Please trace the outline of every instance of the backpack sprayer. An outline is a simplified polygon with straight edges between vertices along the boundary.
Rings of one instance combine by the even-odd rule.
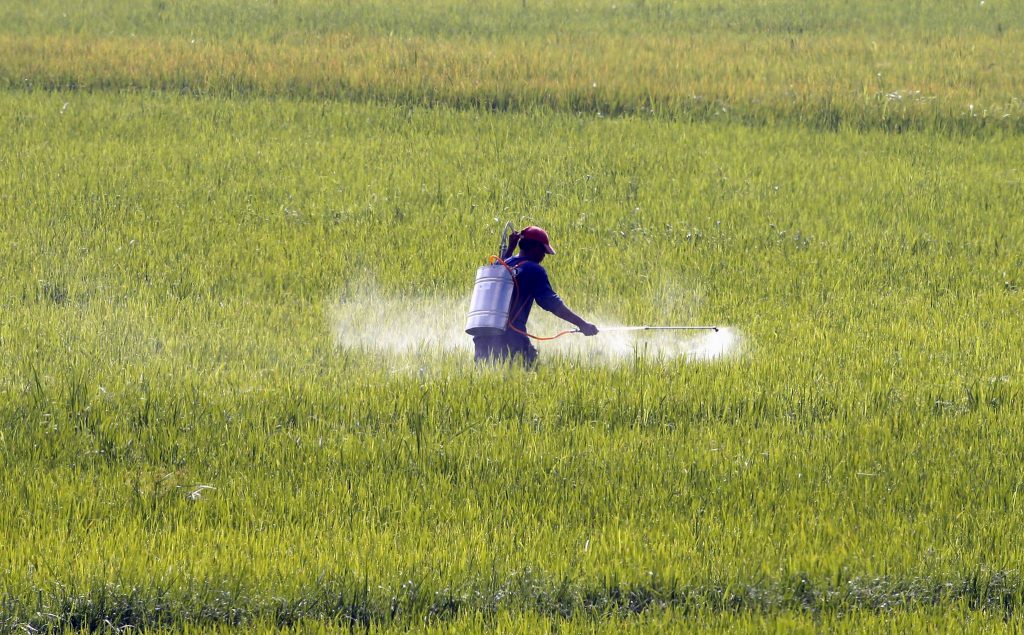
[[[510,323],[516,316],[510,316],[513,298],[519,293],[514,271],[515,267],[508,265],[501,257],[492,255],[487,264],[478,268],[465,329],[466,333],[475,336],[499,335],[510,329],[536,340],[552,340],[567,334],[580,333],[579,329],[566,330],[549,337],[539,337],[518,329]],[[616,327],[598,327],[599,332],[691,330],[707,330],[718,332],[720,327],[714,326],[620,326]],[[514,229],[512,222],[507,222],[503,231],[498,254],[505,254],[508,247],[508,236]]]
[[[517,288],[513,270],[501,257],[491,255],[487,264],[478,268],[465,329],[467,333],[473,336],[500,335],[511,326],[509,317],[513,295]],[[508,236],[514,229],[512,222],[507,222],[503,231],[498,253],[504,255],[508,247]]]

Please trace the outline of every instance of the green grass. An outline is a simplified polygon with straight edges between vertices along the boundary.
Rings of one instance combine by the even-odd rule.
[[[808,587],[813,611],[877,607],[872,594],[943,606],[963,596],[973,606],[1017,612],[1022,555],[1011,540],[1019,511],[1020,332],[1015,328],[1020,235],[1019,143],[916,135],[838,134],[539,115],[495,115],[259,100],[5,94],[3,127],[14,131],[20,147],[3,155],[5,305],[0,489],[14,504],[3,513],[4,593],[13,616],[90,614],[103,596],[138,613],[166,601],[169,619],[225,621],[272,616],[280,602],[301,619],[304,603],[358,605],[364,618],[388,621],[394,596],[416,620],[440,606],[499,612],[506,606],[547,614],[618,607],[618,588],[681,603],[764,611],[799,608]],[[428,294],[458,305],[497,232],[494,215],[545,222],[561,250],[548,267],[570,304],[630,321],[693,319],[736,325],[746,340],[744,355],[707,364],[638,362],[594,366],[551,355],[536,373],[479,371],[459,352],[407,358],[336,346],[329,310],[340,295],[417,307]],[[215,486],[194,502],[186,498],[200,484]],[[695,291],[670,304],[667,291]],[[850,594],[859,584],[882,591]],[[376,297],[355,294],[370,283]]]
[[[474,3],[463,0],[425,0],[413,12],[407,3],[397,0],[332,3],[321,0],[301,0],[286,4],[270,0],[250,0],[242,4],[228,0],[125,3],[120,0],[86,0],[71,4],[54,0],[41,0],[31,3],[11,3],[3,6],[3,30],[14,34],[35,35],[62,32],[104,37],[113,33],[162,36],[188,34],[203,37],[234,39],[249,37],[274,40],[289,36],[319,36],[335,33],[421,35],[439,39],[456,35],[483,37],[510,33],[593,32],[631,34],[663,33],[782,32],[791,34],[805,32],[893,33],[902,32],[928,37],[958,33],[998,32],[1012,27],[1020,9],[1006,2],[974,3],[945,0],[928,4],[919,1],[895,4],[877,0],[868,0],[855,6],[836,0],[773,0],[762,2],[723,0],[712,4],[688,0],[652,0],[617,2],[598,0],[526,0],[496,0]]]
[[[379,625],[368,628],[370,633],[407,633],[412,632],[434,634],[451,633],[534,632],[628,633],[667,632],[709,632],[762,633],[766,632],[815,633],[824,631],[842,633],[883,632],[931,632],[953,628],[960,632],[971,633],[1016,632],[1017,622],[1005,621],[998,617],[958,607],[953,609],[885,613],[854,611],[841,616],[819,615],[796,611],[762,614],[692,614],[674,610],[661,611],[626,617],[606,616],[600,619],[570,619],[555,617],[541,617],[531,614],[504,614],[467,613],[450,620],[436,620],[425,623]],[[247,633],[334,633],[351,631],[347,624],[305,620],[284,627],[271,621],[251,623],[246,628]],[[221,633],[237,632],[228,627],[205,624],[199,627],[187,625],[181,628],[153,628],[148,632]],[[70,632],[91,632],[86,627]]]
[[[804,4],[625,4],[616,20],[581,4],[494,3],[474,11],[434,2],[416,14],[398,5],[250,4],[248,14],[225,4],[42,3],[0,8],[0,73],[9,79],[0,102],[0,498],[0,629],[107,630],[128,625],[157,630],[576,630],[905,631],[1017,629],[1024,596],[1019,528],[1024,401],[1019,320],[1023,262],[1024,155],[1015,122],[963,128],[958,102],[980,93],[1011,101],[1020,89],[1006,69],[1024,48],[988,30],[1014,8],[997,2],[983,19],[969,2],[918,15],[904,6],[823,4],[820,13],[801,12]],[[569,306],[604,323],[716,323],[733,327],[741,343],[732,356],[703,362],[629,355],[596,362],[585,348],[544,345],[537,371],[475,367],[459,331],[474,269],[495,249],[501,218],[546,226],[559,252],[544,263]],[[694,37],[716,43],[695,65],[754,41],[735,74],[712,78],[717,91],[739,90],[742,117],[600,109],[574,107],[570,49],[582,42],[623,60],[621,42],[650,31],[655,57]],[[838,88],[874,66],[826,52],[839,40],[858,46],[881,31],[942,48],[958,38],[1001,55],[992,74],[939,63],[940,105],[902,111],[903,134],[878,121],[871,99]],[[572,40],[535,54],[566,63],[540,82],[498,72],[480,87],[393,86],[418,79],[413,66],[374,70],[393,29],[413,49],[432,47],[476,72],[478,47],[495,46],[496,69],[556,31],[545,26],[560,16]],[[805,28],[821,56],[782,63],[789,71],[835,79],[818,93],[844,113],[838,125],[821,125],[818,96],[798,107],[770,101],[773,117],[754,118],[763,80],[738,81],[777,46],[784,25]],[[203,90],[179,90],[201,66],[160,55],[181,48],[188,8],[207,13],[196,27],[218,56],[254,50],[251,91],[216,64]],[[305,74],[302,35],[319,34],[362,55],[365,93],[353,94]],[[445,338],[451,332],[462,347],[396,353],[403,334]],[[668,100],[686,98],[669,57],[648,77]],[[601,78],[632,100],[632,66],[610,64]],[[159,44],[151,58],[134,59],[128,33]],[[507,108],[485,108],[496,85],[519,101]],[[166,83],[162,64],[186,70]],[[15,82],[33,58],[29,86]],[[295,52],[265,69],[257,60]]]

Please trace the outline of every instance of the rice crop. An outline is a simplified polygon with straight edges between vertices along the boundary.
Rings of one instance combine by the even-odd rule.
[[[0,85],[9,89],[154,90],[223,96],[284,95],[294,98],[354,100],[423,106],[442,105],[481,111],[547,109],[609,115],[633,114],[691,121],[726,121],[765,126],[793,123],[825,129],[844,127],[898,131],[921,129],[970,134],[1022,130],[1021,29],[1024,10],[1018,3],[944,1],[937,7],[874,0],[853,6],[840,0],[754,3],[742,0],[707,2],[472,2],[440,0],[418,3],[415,11],[402,2],[293,3],[213,1],[130,3],[119,0],[96,0],[75,4],[46,0],[0,7]]]
[[[426,3],[419,13],[402,4],[44,2],[0,7],[0,134],[0,496],[0,631],[267,631],[734,631],[1019,630],[1024,552],[1018,542],[1024,410],[1021,315],[1024,155],[1013,112],[999,124],[963,128],[959,102],[982,94],[1012,104],[1016,80],[999,70],[1023,50],[1010,35],[1014,5],[945,3],[925,16],[910,5],[825,3],[813,14],[804,3],[629,3],[613,9],[601,3]],[[554,69],[550,92],[513,73],[482,78],[471,108],[431,74],[379,67],[388,41],[419,41],[473,67],[493,44],[493,69],[519,63],[516,46],[558,59],[587,38],[608,60],[596,80],[632,96],[635,61],[619,43],[648,32],[654,44],[701,38],[738,51],[737,65],[780,59],[757,43],[779,45],[786,24],[816,34],[819,56],[791,60],[795,70],[833,82],[815,89],[850,116],[824,127],[764,93],[774,118],[683,116],[681,109],[578,108],[570,101],[572,61]],[[537,370],[474,365],[460,327],[475,268],[495,251],[503,219],[546,226],[559,252],[544,263],[566,303],[602,324],[721,324],[735,337],[726,354],[690,355],[710,344],[675,334],[601,335],[543,345]],[[837,86],[854,80],[831,43],[882,31],[940,44],[956,38],[1000,53],[989,75],[967,61],[924,110],[907,109],[901,134],[877,122],[875,106]],[[365,94],[303,75],[321,40],[374,51],[365,61]],[[180,39],[189,28],[218,56],[253,50],[250,91],[218,61],[203,75]],[[753,113],[765,83],[709,78]],[[650,74],[666,100],[683,98],[685,81],[667,66]],[[514,108],[485,105],[498,86],[519,96]],[[164,80],[158,65],[181,63],[180,82]],[[425,82],[395,98],[390,82]],[[530,324],[544,334],[558,326],[537,316]]]

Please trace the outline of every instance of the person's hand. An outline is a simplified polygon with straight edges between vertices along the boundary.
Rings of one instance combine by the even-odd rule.
[[[508,246],[510,250],[516,248],[521,238],[521,233],[517,231],[513,231],[509,236],[508,241]]]
[[[591,323],[585,323],[579,327],[580,332],[586,336],[592,336],[598,334],[599,330],[598,327]]]

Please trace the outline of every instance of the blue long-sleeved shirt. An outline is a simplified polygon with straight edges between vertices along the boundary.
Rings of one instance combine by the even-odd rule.
[[[519,256],[514,256],[505,262],[512,268],[516,284],[516,290],[513,294],[510,313],[510,324],[520,330],[525,331],[527,323],[534,301],[545,310],[552,311],[558,308],[562,304],[562,300],[552,288],[546,271],[540,264],[523,258]]]

